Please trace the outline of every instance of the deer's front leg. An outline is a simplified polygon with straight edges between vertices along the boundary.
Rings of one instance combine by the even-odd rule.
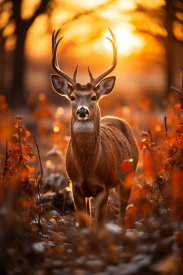
[[[95,212],[95,221],[100,225],[102,225],[104,222],[106,216],[106,212],[108,197],[109,191],[105,189],[102,190],[104,191],[102,191],[94,198]]]
[[[87,227],[89,222],[88,221],[87,215],[86,212],[86,202],[85,197],[82,192],[80,188],[75,186],[74,185],[72,190],[73,192],[73,196],[75,208],[76,209],[79,222],[79,226],[80,228]]]

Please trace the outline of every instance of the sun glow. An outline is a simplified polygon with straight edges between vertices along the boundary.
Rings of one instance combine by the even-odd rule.
[[[133,33],[131,29],[127,27],[121,27],[123,28],[116,29],[112,32],[114,32],[116,36],[118,52],[124,54],[130,54],[133,52],[139,51],[139,50],[143,48],[144,44],[144,39],[139,36]],[[109,44],[108,40],[105,40],[105,44],[106,48],[111,49],[111,45]],[[108,33],[106,36],[109,37]]]

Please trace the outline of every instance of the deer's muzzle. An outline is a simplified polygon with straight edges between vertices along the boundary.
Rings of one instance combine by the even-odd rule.
[[[79,109],[78,107],[76,114],[79,119],[84,119],[88,118],[89,114],[89,110],[85,107],[80,107]]]

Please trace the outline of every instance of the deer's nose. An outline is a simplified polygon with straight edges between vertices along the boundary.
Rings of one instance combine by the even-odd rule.
[[[76,111],[77,116],[81,118],[85,118],[89,116],[89,112],[87,108],[83,107],[79,108],[78,107],[77,113]]]

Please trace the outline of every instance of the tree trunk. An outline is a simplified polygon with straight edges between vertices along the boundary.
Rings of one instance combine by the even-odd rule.
[[[14,54],[12,66],[13,66],[12,70],[13,76],[12,74],[12,79],[8,94],[8,98],[9,104],[13,107],[17,107],[18,105],[23,106],[24,106],[25,102],[24,89],[23,85],[24,73],[24,63],[25,65],[24,56],[24,49],[25,41],[27,30],[27,26],[26,22],[23,21],[21,17],[21,8],[22,0],[17,0],[16,3],[12,1],[13,7],[13,16],[15,20],[16,28],[15,33],[17,38],[15,47],[14,52]]]
[[[34,13],[31,18],[25,20],[21,18],[21,10],[22,0],[12,1],[13,7],[13,16],[15,20],[16,28],[16,34],[15,32],[17,39],[16,44],[14,52],[13,73],[11,87],[9,91],[8,97],[10,105],[14,107],[21,106],[21,107],[25,105],[26,101],[26,92],[24,88],[24,82],[25,62],[25,56],[24,49],[26,36],[27,32],[37,16],[44,12],[45,12],[47,4],[48,4],[49,0],[41,0],[39,8]]]
[[[164,14],[161,19],[164,24],[164,28],[165,28],[167,32],[167,36],[161,38],[161,42],[163,43],[165,50],[165,63],[166,61],[165,68],[166,77],[165,90],[165,96],[168,100],[168,96],[171,91],[170,87],[172,86],[176,86],[175,80],[175,76],[177,72],[177,62],[177,57],[178,57],[180,62],[180,57],[179,57],[177,56],[181,54],[175,49],[179,49],[177,47],[178,40],[182,45],[182,42],[178,39],[176,37],[174,33],[174,22],[177,20],[180,24],[181,20],[179,21],[177,16],[178,12],[182,12],[180,5],[175,5],[179,2],[183,1],[179,1],[165,0],[166,5],[163,6]]]
[[[17,40],[14,53],[13,71],[12,84],[8,96],[10,104],[11,105],[15,107],[19,105],[22,106],[24,106],[26,97],[24,89],[24,80],[25,62],[24,51],[25,39],[26,35],[25,31],[22,31],[21,35],[17,36]]]
[[[164,9],[165,9],[166,14],[164,22],[165,29],[166,29],[168,34],[166,38],[164,40],[165,49],[166,67],[166,90],[165,90],[167,97],[169,93],[171,85],[174,85],[174,81],[175,67],[174,69],[175,63],[175,50],[174,52],[175,44],[175,40],[173,32],[173,28],[172,13],[173,10],[172,3],[170,0],[166,0],[166,5]]]
[[[5,68],[6,70],[5,65],[5,41],[3,37],[1,31],[0,34],[0,94],[5,94]]]
[[[175,68],[174,67],[175,62],[174,61],[174,51],[171,50],[175,47],[174,42],[175,41],[171,39],[171,38],[168,38],[166,42],[166,50],[165,54],[166,58],[166,85],[165,89],[166,95],[168,95],[170,91],[170,88],[172,85],[175,86],[174,81]]]

